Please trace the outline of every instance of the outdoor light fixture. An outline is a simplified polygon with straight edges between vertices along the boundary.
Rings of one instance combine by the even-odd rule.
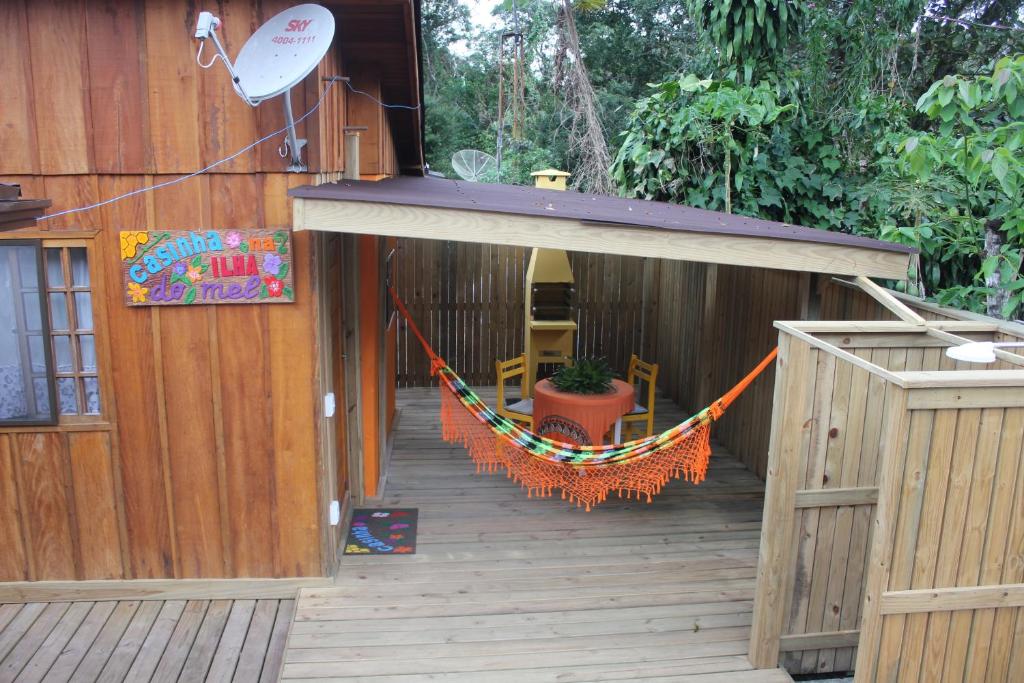
[[[977,363],[990,363],[996,361],[995,349],[1002,347],[1024,347],[1024,343],[1008,342],[997,343],[991,342],[970,342],[955,346],[946,348],[946,355],[951,358],[958,360]]]

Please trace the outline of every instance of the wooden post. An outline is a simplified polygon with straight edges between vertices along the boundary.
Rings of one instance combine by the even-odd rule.
[[[367,126],[346,126],[343,128],[344,134],[344,170],[342,175],[343,179],[354,180],[360,179],[360,133],[367,130]]]
[[[793,582],[792,571],[795,558],[795,496],[805,460],[802,452],[812,424],[811,418],[816,351],[805,342],[784,333],[780,336],[772,428],[770,439],[768,471],[763,519],[771,522],[762,526],[753,618],[750,640],[749,659],[756,668],[777,668],[783,624],[788,612],[787,597]]]

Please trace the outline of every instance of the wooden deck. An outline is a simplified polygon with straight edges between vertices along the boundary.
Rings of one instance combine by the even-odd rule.
[[[791,679],[782,671],[752,671],[746,657],[761,523],[763,484],[727,453],[716,454],[707,481],[698,487],[675,481],[653,504],[611,501],[588,513],[563,501],[528,499],[525,492],[503,476],[477,475],[464,450],[440,442],[436,389],[414,389],[399,392],[400,418],[385,494],[378,506],[419,507],[419,536],[416,556],[344,556],[336,587],[301,590],[285,656],[283,678],[290,680],[334,678],[389,683],[435,680],[479,683],[630,680],[663,681],[783,682]],[[676,406],[663,402],[656,411],[662,428],[683,418]]]
[[[237,681],[241,683],[262,683],[277,680],[288,626],[294,609],[294,600],[172,600],[34,603],[0,605],[0,682],[61,681]]]

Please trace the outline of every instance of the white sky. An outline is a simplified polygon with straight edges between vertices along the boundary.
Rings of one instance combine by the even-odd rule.
[[[459,0],[461,4],[469,8],[473,25],[476,29],[494,27],[498,22],[498,18],[491,14],[494,8],[501,4],[501,0]],[[460,56],[466,56],[469,52],[469,48],[465,41],[458,41],[450,46],[453,53]]]

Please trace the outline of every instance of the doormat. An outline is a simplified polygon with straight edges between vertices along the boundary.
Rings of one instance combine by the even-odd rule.
[[[415,554],[418,509],[354,509],[343,555],[372,554]]]

